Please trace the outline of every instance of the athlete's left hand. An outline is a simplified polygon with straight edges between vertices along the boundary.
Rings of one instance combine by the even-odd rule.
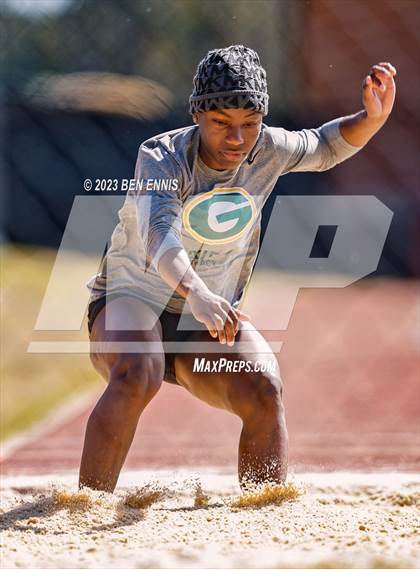
[[[392,110],[395,98],[396,88],[394,78],[397,72],[395,68],[388,62],[382,62],[372,66],[369,73],[365,78],[363,84],[363,92],[362,97],[363,105],[368,117],[375,120],[386,119]]]

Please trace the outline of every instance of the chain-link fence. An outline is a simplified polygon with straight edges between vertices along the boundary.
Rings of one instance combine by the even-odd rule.
[[[397,100],[393,114],[382,131],[358,155],[328,172],[291,174],[280,178],[264,215],[267,222],[275,195],[375,195],[395,213],[378,269],[373,274],[412,276],[416,273],[419,164],[418,136],[420,85],[418,70],[420,15],[416,0],[318,0],[314,1],[218,0],[0,0],[0,27],[2,47],[0,202],[0,231],[4,241],[58,248],[76,195],[85,195],[83,180],[132,178],[139,143],[155,134],[192,123],[186,108],[196,66],[209,49],[240,43],[256,49],[267,72],[270,96],[270,113],[265,123],[291,129],[317,126],[333,118],[357,112],[361,107],[361,84],[372,63],[390,60],[397,69]],[[332,433],[338,432],[337,443],[346,449],[353,439],[355,425],[359,427],[360,440],[368,441],[359,453],[368,457],[367,447],[388,448],[391,432],[397,435],[394,452],[387,464],[394,464],[407,432],[410,447],[419,410],[412,395],[418,382],[415,283],[374,280],[346,290],[307,291],[294,315],[280,360],[285,382],[288,414],[294,441],[302,434],[301,455],[335,453]],[[8,353],[3,370],[8,378],[2,404],[8,407],[11,429],[21,428],[29,414],[32,421],[87,379],[94,382],[88,362],[71,355],[54,356],[26,353],[30,340],[74,340],[73,336],[33,330],[55,258],[55,250],[28,252],[24,248],[6,258],[6,302],[7,338],[3,346]],[[257,282],[250,312],[277,318],[279,302],[271,303],[271,293],[280,296],[278,280]],[[85,259],[76,255],[67,268],[79,281]],[[74,312],[64,281],[59,283],[66,301],[59,310]],[[330,246],[317,243],[319,258]],[[86,326],[78,339],[86,340]],[[329,244],[334,235],[323,236]]]
[[[3,59],[2,82],[2,136],[4,161],[2,171],[2,232],[6,240],[58,247],[75,195],[83,193],[84,178],[132,178],[138,143],[156,133],[191,123],[186,109],[196,65],[209,49],[241,42],[257,50],[268,73],[271,110],[266,123],[287,128],[314,127],[332,118],[360,110],[361,81],[373,63],[389,59],[398,68],[398,97],[395,110],[384,130],[356,157],[328,173],[290,175],[280,179],[275,194],[375,194],[395,212],[378,273],[412,275],[415,271],[416,205],[419,175],[418,156],[418,103],[419,96],[418,55],[419,9],[415,0],[319,0],[315,1],[181,0],[105,0],[39,0],[35,2],[4,0],[0,3]],[[267,204],[266,222],[272,202]]]

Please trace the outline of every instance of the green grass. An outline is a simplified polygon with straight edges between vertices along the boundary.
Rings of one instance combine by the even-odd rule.
[[[1,350],[0,373],[1,382],[0,399],[0,438],[3,440],[37,422],[56,406],[78,392],[103,382],[94,370],[87,355],[73,354],[39,354],[26,352],[29,342],[35,340],[87,340],[86,326],[79,332],[66,332],[64,338],[62,333],[34,331],[34,326],[56,256],[56,251],[48,249],[10,246],[0,248],[1,270]],[[72,254],[68,258],[69,269],[76,272],[90,263],[89,259]]]

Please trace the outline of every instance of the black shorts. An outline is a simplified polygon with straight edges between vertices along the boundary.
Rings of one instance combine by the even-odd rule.
[[[195,320],[193,316],[189,316],[194,323],[194,330],[177,330],[178,323],[182,314],[171,313],[164,310],[159,318],[162,329],[162,342],[184,342],[188,340],[192,334],[197,331],[198,326],[200,330],[207,331],[206,327]],[[89,334],[90,336],[93,324],[95,319],[106,303],[106,302],[119,297],[126,297],[127,294],[113,293],[90,302],[88,309],[88,325]],[[177,384],[175,373],[175,369],[174,362],[176,353],[165,353],[165,374],[164,381],[171,383]],[[151,309],[157,313],[157,308],[143,300],[142,301],[149,305]],[[212,339],[209,333],[209,341]]]

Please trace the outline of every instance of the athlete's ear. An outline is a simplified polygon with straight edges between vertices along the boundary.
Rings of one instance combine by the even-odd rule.
[[[193,122],[196,124],[198,124],[198,119],[196,114],[194,115],[193,116]]]

